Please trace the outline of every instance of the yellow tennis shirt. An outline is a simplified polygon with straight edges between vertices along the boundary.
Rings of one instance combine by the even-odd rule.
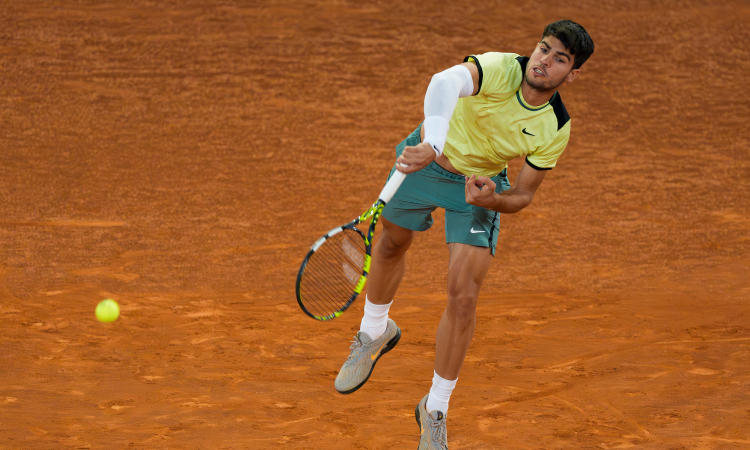
[[[521,85],[529,58],[509,53],[490,52],[485,54],[468,56],[464,61],[471,61],[476,64],[479,74],[479,89],[476,95],[459,99],[450,122],[444,153],[456,169],[466,175],[494,176],[507,167],[508,161],[523,155],[531,166],[538,170],[552,169],[568,143],[570,132],[570,119],[558,93],[554,94],[548,102],[540,106],[531,106],[522,98]]]

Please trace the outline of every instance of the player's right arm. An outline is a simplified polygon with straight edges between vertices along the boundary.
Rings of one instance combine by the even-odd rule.
[[[476,65],[472,62],[468,62],[450,68],[433,76],[425,95],[424,107],[425,119],[423,123],[424,133],[424,141],[416,146],[406,146],[397,162],[397,169],[404,173],[412,173],[422,169],[442,154],[449,129],[449,123],[459,98],[476,94],[479,88],[479,73]]]
[[[471,74],[473,87],[471,96],[478,94],[479,86],[479,72],[475,62],[472,59],[470,62],[466,62],[461,64],[463,66],[467,68]]]

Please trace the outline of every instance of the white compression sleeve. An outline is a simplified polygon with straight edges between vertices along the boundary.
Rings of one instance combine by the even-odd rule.
[[[444,71],[434,75],[429,85],[425,96],[424,107],[425,118],[424,123],[425,135],[424,142],[428,142],[433,148],[439,157],[442,153],[449,129],[449,122],[459,98],[471,96],[473,92],[473,80],[469,69],[462,65],[456,65]]]

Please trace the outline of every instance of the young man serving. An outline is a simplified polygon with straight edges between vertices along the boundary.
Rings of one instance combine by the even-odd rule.
[[[409,174],[382,214],[383,232],[374,250],[363,319],[348,356],[335,381],[335,388],[344,395],[354,392],[367,381],[378,359],[397,344],[401,333],[395,322],[388,318],[389,307],[405,272],[407,252],[417,232],[429,229],[432,224],[431,212],[440,207],[445,209],[446,241],[449,247],[448,290],[447,305],[437,330],[435,367],[431,390],[418,404],[415,412],[421,431],[419,450],[443,450],[448,448],[446,421],[449,401],[475,330],[477,297],[496,249],[500,213],[516,213],[530,204],[547,171],[553,168],[568,143],[571,122],[558,90],[563,83],[572,82],[579,76],[581,67],[594,51],[594,44],[585,29],[572,21],[564,20],[548,25],[530,57],[495,52],[469,56],[461,64],[434,75],[425,95],[423,123],[396,148],[397,162],[393,169]],[[506,175],[508,160],[525,156],[525,161],[511,188]]]

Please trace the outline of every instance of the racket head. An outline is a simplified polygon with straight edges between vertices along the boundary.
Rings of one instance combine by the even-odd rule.
[[[365,284],[369,270],[371,246],[368,242],[367,236],[355,226],[358,220],[332,230],[316,241],[305,257],[298,273],[296,284],[296,294],[298,303],[303,312],[314,319],[323,321],[333,319],[339,316],[351,305],[361,292]]]

